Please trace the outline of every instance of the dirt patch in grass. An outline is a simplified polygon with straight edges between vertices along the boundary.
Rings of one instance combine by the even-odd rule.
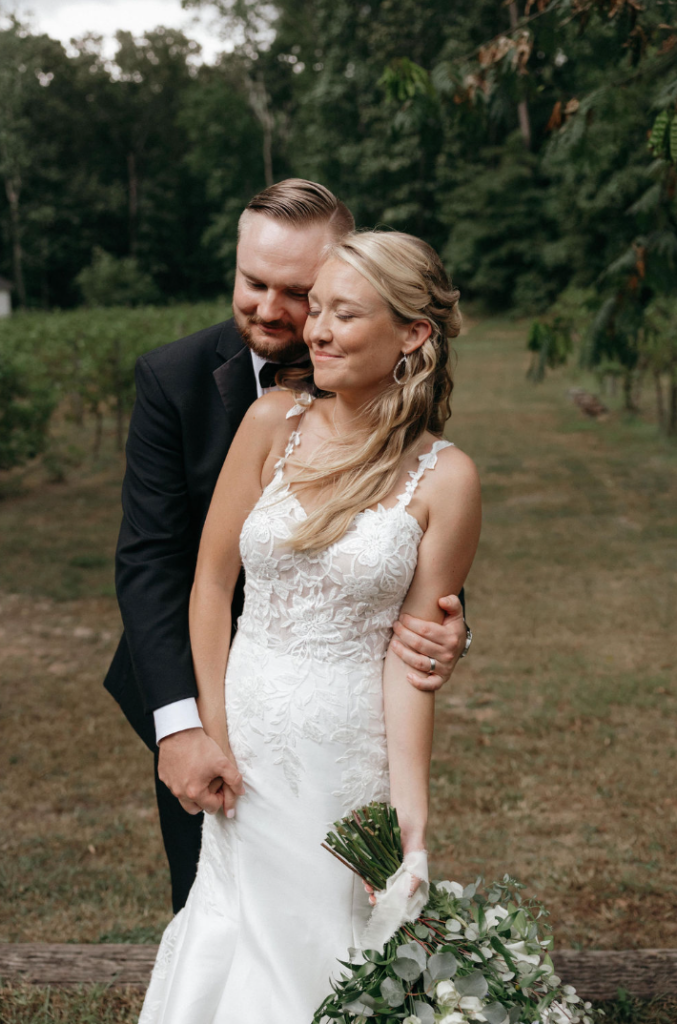
[[[484,484],[485,524],[478,560],[468,582],[468,617],[476,636],[473,651],[438,699],[430,844],[435,874],[465,880],[511,873],[527,883],[550,907],[558,945],[591,948],[668,947],[677,944],[677,801],[674,784],[677,761],[677,681],[675,672],[677,455],[674,449],[659,439],[649,419],[628,420],[616,409],[604,424],[587,423],[565,394],[574,383],[594,389],[590,379],[556,376],[537,388],[525,381],[524,327],[505,320],[475,324],[460,341],[455,409],[448,435],[477,460]],[[112,591],[112,560],[119,518],[121,460],[111,452],[95,466],[73,471],[65,484],[47,484],[37,468],[0,503],[0,668],[2,679],[0,873],[0,941],[156,941],[169,916],[169,887],[154,803],[150,756],[100,685],[121,628]]]

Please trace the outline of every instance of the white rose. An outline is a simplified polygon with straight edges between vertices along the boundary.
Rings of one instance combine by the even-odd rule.
[[[502,906],[495,906],[485,910],[485,916],[488,928],[496,927],[501,920],[508,916],[508,912]]]
[[[518,962],[522,962],[536,966],[540,963],[540,956],[537,954],[528,954],[526,944],[523,940],[505,943],[505,947],[511,955],[513,959]]]
[[[443,980],[438,983],[436,987],[436,998],[438,1003],[444,1007],[449,1006],[453,1008],[457,1005],[459,998],[459,994],[453,981],[449,980]]]
[[[414,1015],[411,1015],[404,1019],[403,1024],[421,1024],[421,1021],[419,1017]]]
[[[439,1022],[439,1024],[466,1024],[466,1019],[462,1013],[457,1011],[453,1011],[450,1013],[445,1015]]]
[[[456,898],[461,898],[463,894],[463,886],[456,882],[452,881],[443,881],[435,883],[438,889],[440,889],[452,895]]]
[[[460,1009],[466,1012],[471,1012],[474,1014],[478,1014],[481,1010],[484,1003],[478,997],[472,996],[466,996],[461,998],[459,1005]]]

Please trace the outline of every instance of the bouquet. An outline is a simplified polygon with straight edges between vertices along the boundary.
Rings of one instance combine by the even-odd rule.
[[[545,911],[539,901],[522,899],[520,883],[505,875],[502,881],[483,888],[481,878],[466,887],[448,880],[430,883],[428,898],[416,921],[402,923],[381,950],[350,950],[340,981],[331,981],[333,991],[317,1010],[312,1022],[338,1021],[342,1024],[395,1024],[468,1024],[475,1021],[490,1024],[595,1024],[602,1015],[557,976],[548,952],[553,938],[544,928]],[[396,810],[384,803],[371,803],[335,823],[323,846],[376,890],[382,893],[404,861]]]

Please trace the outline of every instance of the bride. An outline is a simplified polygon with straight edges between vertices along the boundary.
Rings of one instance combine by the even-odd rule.
[[[372,902],[357,879],[320,847],[330,823],[370,800],[390,800],[399,813],[405,854],[425,849],[434,695],[409,685],[406,667],[389,648],[392,625],[401,611],[439,622],[438,594],[459,592],[473,560],[480,529],[479,485],[473,461],[442,437],[451,391],[448,341],[460,331],[458,298],[437,255],[425,242],[401,233],[364,232],[329,247],[310,296],[305,336],[312,359],[312,380],[298,367],[277,375],[285,390],[265,395],[249,409],[225,461],[205,525],[190,606],[191,638],[203,727],[238,765],[244,783],[234,812],[205,817],[199,872],[186,905],[165,930],[139,1024],[309,1024],[349,948],[357,945]],[[231,596],[242,564],[246,573],[246,604],[231,648]]]

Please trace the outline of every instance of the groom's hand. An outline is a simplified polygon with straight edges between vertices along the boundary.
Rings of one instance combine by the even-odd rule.
[[[431,691],[439,689],[450,677],[465,646],[467,633],[460,599],[454,595],[440,598],[438,603],[446,615],[441,624],[419,619],[405,613],[394,624],[394,636],[391,642],[392,651],[412,670],[407,675],[408,681],[419,689]],[[430,673],[431,659],[435,660],[435,669]]]
[[[226,756],[220,746],[200,728],[193,728],[171,734],[160,741],[159,748],[158,774],[161,780],[179,800],[183,808],[190,814],[196,814],[203,810],[211,814],[222,808],[226,814],[233,810],[237,796],[244,794],[242,777],[232,760]]]

